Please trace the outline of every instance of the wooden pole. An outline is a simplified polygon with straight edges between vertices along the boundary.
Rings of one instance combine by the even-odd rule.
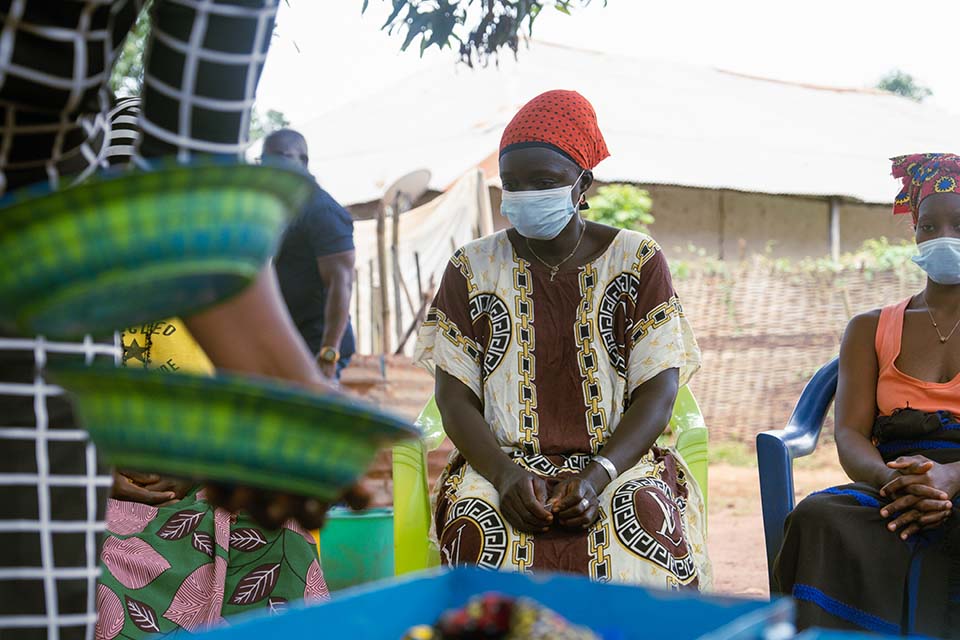
[[[492,234],[494,231],[490,198],[484,171],[478,168],[476,176],[477,184],[478,226],[477,233],[478,237],[484,237]]]
[[[418,308],[414,302],[408,287],[405,281],[401,275],[398,279],[400,287],[402,290],[405,299],[407,303],[407,306],[410,310],[411,314],[415,314]]]
[[[354,291],[354,303],[353,321],[355,345],[359,351],[361,343],[361,323],[360,315],[361,307],[360,295],[359,276],[359,270],[355,268],[354,271],[353,287]]]
[[[839,199],[835,197],[829,199],[829,219],[830,225],[829,230],[830,250],[830,254],[833,261],[839,261],[840,255],[840,222]]]
[[[718,229],[718,256],[720,260],[724,260],[725,256],[726,205],[726,190],[721,190],[719,194],[718,205],[719,220]]]
[[[394,301],[394,309],[393,309],[397,342],[403,339],[404,333],[401,294],[401,278],[399,254],[399,235],[401,204],[401,195],[399,191],[394,199],[392,215],[393,222],[391,246]]]
[[[369,315],[370,343],[371,353],[375,353],[379,342],[378,338],[380,334],[378,333],[377,328],[378,320],[377,322],[378,300],[377,290],[374,285],[375,281],[374,261],[371,259],[368,264],[370,299]]]
[[[435,292],[435,287],[431,286],[431,291],[421,294],[421,306],[416,310],[414,319],[402,338],[394,355],[400,355],[403,351],[407,343],[421,325],[425,317],[427,311],[433,299]]]
[[[390,354],[390,314],[388,292],[388,282],[387,265],[388,255],[386,243],[386,214],[385,205],[381,205],[378,210],[377,225],[377,249],[378,269],[380,281],[380,293],[379,298],[381,306],[381,354]]]
[[[414,258],[416,269],[417,283],[417,287],[418,295],[419,299],[423,299],[424,291],[423,289],[422,276],[419,252],[414,252]]]

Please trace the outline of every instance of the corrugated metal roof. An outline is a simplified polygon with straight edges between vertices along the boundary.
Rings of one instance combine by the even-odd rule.
[[[759,193],[844,197],[871,203],[891,202],[898,188],[889,174],[888,156],[921,151],[960,151],[960,118],[936,108],[873,90],[832,89],[757,78],[694,65],[605,54],[536,42],[515,61],[506,56],[497,67],[475,70],[447,63],[436,63],[373,96],[320,116],[303,128],[311,146],[312,168],[326,186],[345,203],[376,200],[393,180],[411,170],[425,168],[432,172],[432,187],[442,189],[496,150],[503,127],[524,102],[545,90],[560,88],[578,90],[594,104],[612,155],[594,171],[599,180],[731,189]]]

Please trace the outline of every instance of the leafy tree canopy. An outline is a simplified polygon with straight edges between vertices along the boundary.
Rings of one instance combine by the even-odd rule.
[[[282,112],[271,109],[262,114],[255,106],[252,113],[250,129],[250,141],[257,140],[268,135],[273,132],[290,126],[290,122]]]
[[[911,75],[899,70],[893,70],[883,77],[876,86],[876,88],[894,93],[901,96],[920,102],[933,94],[932,90],[919,84]]]
[[[569,15],[572,9],[590,4],[591,0],[380,0],[392,2],[392,10],[383,27],[391,33],[398,31],[403,32],[404,38],[401,47],[405,51],[419,36],[421,54],[433,45],[441,49],[458,43],[461,59],[471,66],[476,62],[483,64],[505,47],[517,54],[521,35],[532,35],[533,24],[544,8],[549,7]],[[363,10],[367,10],[370,0],[363,0]],[[601,0],[605,6],[608,0]]]

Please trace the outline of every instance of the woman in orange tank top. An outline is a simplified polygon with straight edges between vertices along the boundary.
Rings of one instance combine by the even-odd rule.
[[[853,483],[815,493],[801,502],[787,520],[784,542],[774,568],[775,587],[796,598],[798,625],[864,630],[890,634],[919,634],[960,639],[960,525],[952,514],[960,502],[960,157],[952,154],[919,154],[894,159],[893,175],[904,182],[894,212],[912,214],[920,256],[914,259],[928,274],[925,290],[897,304],[857,316],[850,321],[841,346],[835,434],[841,464]]]

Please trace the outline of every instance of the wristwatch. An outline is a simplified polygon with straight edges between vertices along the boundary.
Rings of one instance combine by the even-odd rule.
[[[336,364],[340,359],[340,353],[335,347],[326,346],[322,347],[317,357],[317,360],[322,363],[331,364]]]

